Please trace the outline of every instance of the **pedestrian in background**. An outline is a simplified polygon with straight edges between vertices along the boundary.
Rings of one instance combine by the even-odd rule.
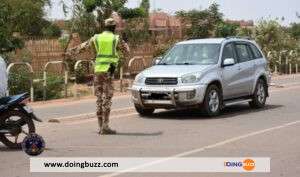
[[[95,35],[87,41],[83,43],[78,46],[67,51],[66,55],[76,55],[90,48],[96,54],[95,61],[95,66],[94,71],[95,75],[94,80],[95,90],[97,98],[97,115],[99,127],[100,129],[99,134],[103,135],[106,134],[116,134],[116,131],[111,129],[109,125],[109,118],[111,109],[113,93],[114,91],[112,80],[113,75],[120,62],[118,53],[121,52],[125,59],[129,54],[129,46],[120,36],[115,34],[116,26],[117,24],[115,20],[111,18],[105,20],[105,28],[104,32]]]

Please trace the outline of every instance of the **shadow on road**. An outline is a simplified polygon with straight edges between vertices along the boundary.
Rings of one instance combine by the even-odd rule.
[[[159,136],[163,134],[163,132],[159,131],[161,132],[148,133],[144,133],[130,132],[131,133],[127,132],[129,133],[121,132],[117,132],[116,136],[117,135],[126,136]]]
[[[22,151],[22,149],[15,149],[9,148],[3,145],[4,146],[0,145],[0,152],[9,152]]]
[[[283,105],[266,105],[264,108],[260,109],[254,109],[250,108],[247,104],[244,104],[240,105],[236,105],[227,107],[223,110],[222,111],[221,115],[216,117],[208,117],[204,115],[199,110],[195,109],[176,110],[166,111],[156,113],[151,116],[150,116],[146,118],[153,119],[176,119],[180,120],[187,119],[217,119],[232,118],[236,116],[258,112],[260,112],[268,110],[277,109],[283,107]]]
[[[1,146],[0,144],[0,152],[15,152],[19,151],[21,152],[24,150],[20,149],[14,149],[6,147],[7,146]],[[53,150],[50,148],[45,148],[44,151]]]

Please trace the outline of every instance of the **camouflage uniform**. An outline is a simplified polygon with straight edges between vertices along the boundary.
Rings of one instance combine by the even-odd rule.
[[[107,73],[95,74],[94,80],[96,96],[97,96],[97,115],[100,131],[99,133],[104,130],[110,130],[109,125],[109,117],[111,109],[113,93],[114,90],[112,81],[113,71]],[[91,38],[77,47],[70,49],[70,50],[67,54],[71,55],[75,55],[80,53],[88,49],[91,49],[95,55],[96,57],[96,51],[94,43],[94,40],[96,40],[96,34],[95,36]],[[128,45],[124,40],[120,39],[117,46],[117,49],[122,57],[124,58],[120,58],[120,60],[125,58],[129,56],[129,49]],[[122,61],[119,62],[122,63]]]

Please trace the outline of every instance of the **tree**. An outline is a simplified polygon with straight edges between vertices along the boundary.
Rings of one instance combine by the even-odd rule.
[[[150,10],[150,4],[149,0],[142,0],[141,5],[140,3],[140,8],[144,9],[145,12],[147,16],[147,18]]]
[[[10,5],[9,7],[8,1],[3,1],[5,2],[0,3],[0,54],[1,54],[12,51],[18,48],[22,48],[23,45],[22,40],[13,35],[13,24],[11,23],[13,19],[12,16],[12,10]]]
[[[141,43],[148,41],[151,35],[150,36],[149,29],[149,21],[148,21],[150,5],[149,0],[143,0],[138,8],[122,8],[122,9],[118,11],[122,18],[126,20],[126,26],[123,32],[123,38],[125,35],[125,37],[131,44],[135,46],[140,44]]]
[[[266,21],[268,20],[261,20],[258,24],[254,29],[254,33],[255,39],[260,45],[265,54],[270,51],[277,51],[288,50],[293,49],[295,44],[295,40],[287,33],[279,23],[278,21],[274,20]]]
[[[7,1],[7,5],[11,8],[11,15],[12,21],[8,23],[13,23],[13,31],[21,32],[20,33],[21,35],[30,36],[43,36],[42,29],[47,26],[44,25],[48,22],[44,19],[45,14],[44,9],[45,6],[49,6],[51,5],[49,0],[25,0],[27,1],[21,0],[5,0],[3,1]]]
[[[60,37],[62,32],[59,26],[57,26],[57,25],[50,22],[46,20],[45,19],[44,25],[45,23],[44,27],[43,27],[41,32],[43,37]]]
[[[81,39],[85,40],[89,38],[99,31],[98,27],[97,26],[96,18],[94,14],[90,12],[87,12],[86,8],[83,4],[82,0],[73,0],[74,4],[72,8],[72,17],[71,21],[67,25],[71,32],[75,32],[79,34],[81,38]]]
[[[21,48],[23,45],[23,43],[19,36],[26,37],[29,36],[43,36],[52,37],[60,35],[60,31],[59,27],[44,19],[45,14],[44,9],[47,6],[51,6],[50,1],[51,0],[2,0],[0,4],[0,52],[2,53],[15,50],[17,48]],[[13,35],[17,33],[21,35]]]
[[[292,23],[290,27],[287,29],[291,36],[298,40],[300,39],[300,23]]]
[[[219,4],[215,3],[214,3],[212,4],[211,4],[207,10],[209,14],[210,21],[216,24],[223,22],[223,15],[219,10]]]
[[[224,22],[218,24],[215,30],[215,36],[217,37],[221,37],[236,36],[238,31],[239,25],[235,24],[228,23]]]
[[[120,16],[124,19],[142,18],[146,17],[147,15],[145,14],[147,14],[144,9],[140,8],[127,8],[125,7],[119,10],[119,12]]]
[[[97,13],[97,20],[99,24],[100,29],[103,30],[105,18],[106,19],[110,17],[111,17],[113,11],[117,12],[124,7],[124,6],[127,1],[128,0],[82,0],[82,2],[87,12],[92,12],[96,11]]]
[[[150,4],[149,0],[142,0],[142,1],[139,7],[135,8],[130,8],[124,7],[118,10],[119,13],[122,18],[125,19],[141,18],[145,18],[149,17]]]
[[[281,61],[281,63],[286,63],[288,60],[287,54],[283,55],[281,55],[281,52],[295,50],[297,49],[297,41],[293,38],[291,36],[279,23],[278,21],[274,20],[261,20],[258,24],[254,29],[254,33],[255,41],[258,42],[264,53],[266,56],[269,51],[276,52],[275,55],[277,57],[271,57],[269,62],[271,67],[275,65],[275,64],[278,66],[279,58]],[[280,71],[286,70],[284,71],[288,73],[287,65],[283,65],[279,66]]]
[[[245,28],[239,27],[237,30],[237,36],[246,37],[254,38],[254,29],[252,28]]]
[[[214,35],[214,32],[219,23],[223,22],[223,14],[219,12],[219,5],[215,3],[211,4],[208,9],[202,10],[181,11],[176,12],[176,15],[181,18],[182,21],[184,25],[182,26],[186,26],[189,27],[185,29],[188,38],[206,38]]]

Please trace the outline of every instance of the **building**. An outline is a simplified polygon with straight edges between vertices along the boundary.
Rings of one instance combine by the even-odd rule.
[[[243,28],[250,28],[254,27],[254,23],[253,20],[247,20],[249,21],[241,20],[226,20],[226,22],[232,24],[236,24]]]
[[[149,14],[149,20],[148,18],[149,26],[149,30],[151,34],[155,35],[159,35],[163,34],[168,35],[175,35],[176,38],[181,38],[181,33],[182,31],[181,24],[180,20],[176,17],[163,12],[154,12]],[[117,21],[117,30],[120,31],[124,30],[126,26],[126,21],[121,18],[117,13],[115,13],[111,16]]]

